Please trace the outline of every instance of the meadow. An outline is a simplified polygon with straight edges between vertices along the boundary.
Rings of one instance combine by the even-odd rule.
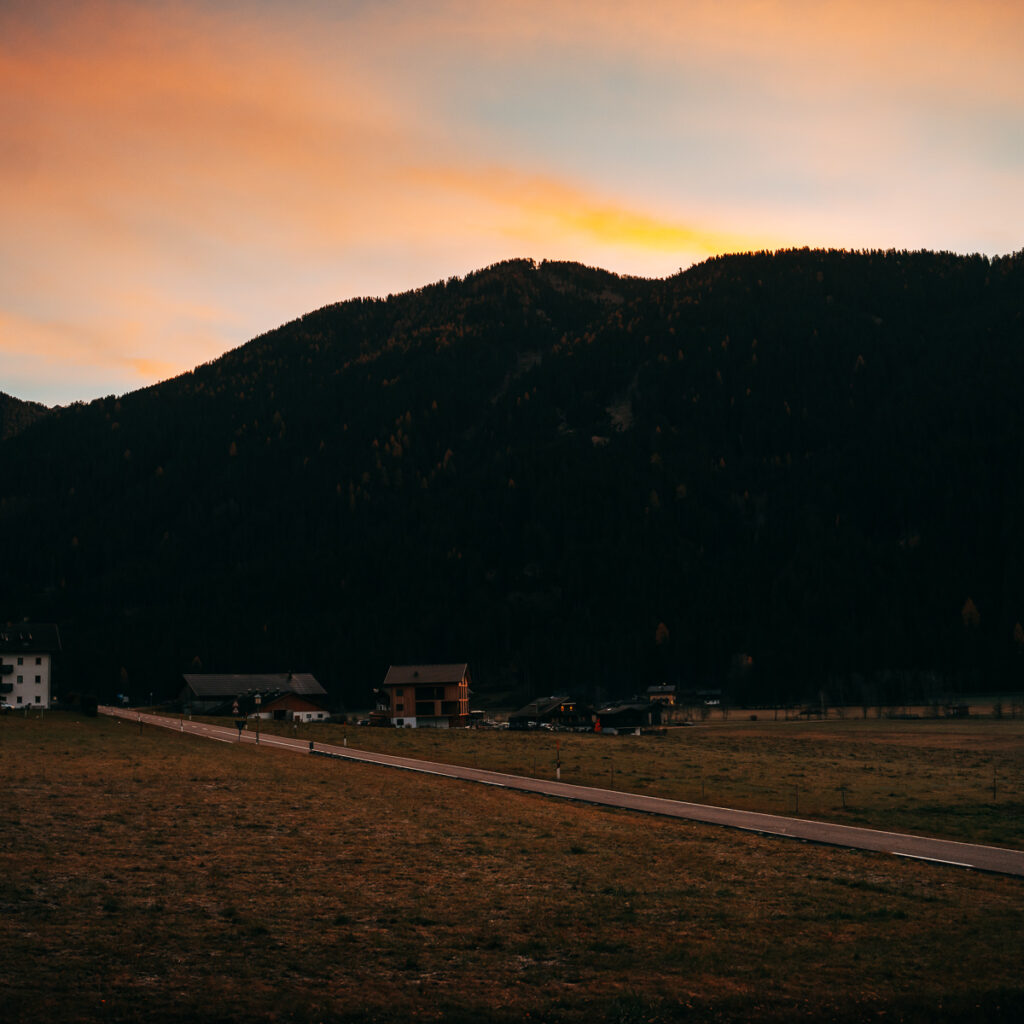
[[[110,719],[49,713],[0,717],[0,880],[1,1017],[17,1022],[170,1021],[478,1022],[843,1021],[1016,1021],[1024,1011],[1019,954],[1024,922],[1024,881],[887,857],[782,841],[330,759],[310,758],[247,743],[217,743]],[[678,766],[684,751],[701,763],[717,803],[729,802],[728,779],[771,778],[799,770],[825,794],[832,781],[818,759],[826,754],[840,767],[871,763],[897,797],[890,809],[956,777],[956,768],[936,767],[938,783],[921,768],[943,744],[901,743],[912,728],[840,740],[811,726],[790,740],[752,722],[658,737],[569,737],[561,745],[563,778],[615,772],[616,786],[695,787]],[[441,760],[507,758],[520,769],[550,770],[555,737],[487,733],[432,736],[386,730],[348,729],[381,742]],[[992,763],[1009,777],[1020,759],[1019,722],[977,731],[966,754],[943,733],[964,778],[945,806],[969,811]],[[864,784],[850,785],[849,803],[875,792]],[[767,750],[753,768],[743,760],[758,742]]]
[[[552,779],[558,763],[563,781],[689,801],[999,846],[1024,847],[1024,718],[915,719],[835,718],[818,722],[734,716],[688,727],[670,727],[658,734],[638,737],[497,730],[450,731],[370,728],[317,723],[296,727],[286,723],[261,723],[261,729],[372,750]]]

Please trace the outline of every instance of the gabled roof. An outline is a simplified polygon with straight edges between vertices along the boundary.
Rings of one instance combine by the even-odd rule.
[[[458,664],[390,666],[383,684],[384,686],[399,685],[412,685],[458,683],[468,674],[468,663],[458,663]]]
[[[645,700],[640,701],[625,701],[612,704],[603,705],[594,712],[599,715],[610,715],[619,714],[632,711],[646,711],[652,709],[652,703]]]
[[[577,713],[581,710],[579,703],[569,696],[565,694],[561,695],[538,698],[528,704],[511,715],[509,719],[537,719],[552,714],[563,704],[569,703],[576,705]]]
[[[294,693],[310,696],[326,696],[326,691],[312,674],[305,673],[278,673],[270,674],[187,674],[183,677],[187,685],[197,697],[230,697],[247,693]]]
[[[279,708],[296,711],[326,711],[324,707],[304,696],[293,693],[283,693],[263,704],[261,709],[264,713],[273,711]]]
[[[0,653],[30,652],[56,652],[62,650],[57,624],[22,622],[0,626]]]

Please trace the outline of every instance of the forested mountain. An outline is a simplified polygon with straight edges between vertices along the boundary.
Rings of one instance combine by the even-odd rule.
[[[478,692],[627,694],[656,682],[725,687],[738,699],[771,700],[827,692],[850,699],[920,687],[1019,689],[1024,668],[1024,428],[1024,253],[997,260],[932,253],[803,251],[718,257],[664,281],[628,279],[578,265],[516,261],[384,300],[351,300],[307,315],[181,377],[138,392],[54,411],[0,446],[0,617],[58,621],[66,647],[61,688],[120,689],[171,695],[182,671],[313,671],[338,699],[360,704],[391,662],[469,660]]]
[[[46,414],[49,410],[44,406],[38,403],[22,401],[0,391],[0,441],[13,436]]]

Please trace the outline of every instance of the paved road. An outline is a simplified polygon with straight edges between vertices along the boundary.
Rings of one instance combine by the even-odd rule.
[[[983,871],[1024,877],[1024,851],[998,848],[740,810],[729,809],[591,787],[504,774],[467,767],[431,762],[316,742],[312,753],[381,765],[555,797],[729,827],[783,838],[877,852]],[[220,741],[256,743],[256,731],[247,729],[239,735],[235,727],[216,726],[102,706],[99,712],[135,722],[139,721]],[[309,754],[311,742],[263,733],[259,744]]]

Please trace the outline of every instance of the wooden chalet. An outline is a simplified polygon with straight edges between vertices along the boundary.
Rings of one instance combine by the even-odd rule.
[[[467,663],[455,664],[390,666],[380,691],[379,709],[387,714],[391,725],[414,728],[454,728],[468,725],[470,720],[469,701],[470,674]]]
[[[574,729],[589,729],[593,721],[591,707],[567,695],[566,694],[537,698],[508,717],[509,729],[524,730],[543,728]]]

